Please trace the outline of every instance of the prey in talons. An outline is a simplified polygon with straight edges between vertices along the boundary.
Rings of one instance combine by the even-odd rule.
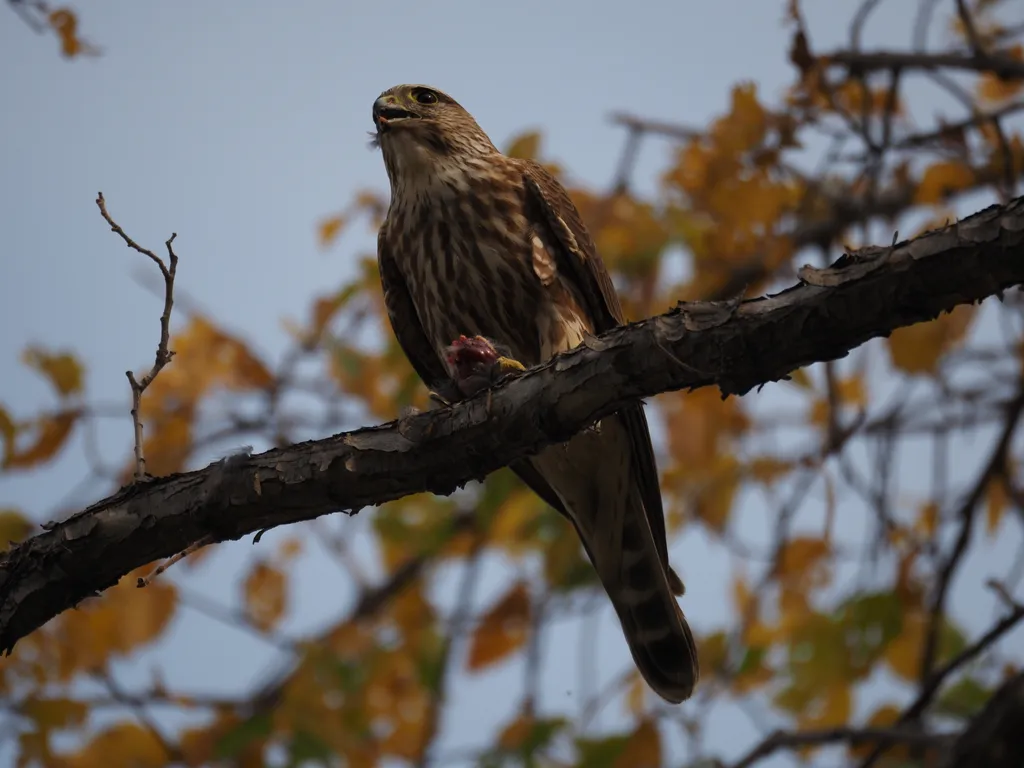
[[[450,376],[449,380],[430,393],[430,398],[441,405],[447,406],[454,402],[474,396],[485,389],[489,390],[505,377],[520,374],[527,369],[523,364],[511,357],[511,352],[506,346],[479,335],[472,337],[461,335],[445,349],[445,360]],[[486,410],[490,413],[491,397],[489,392]]]

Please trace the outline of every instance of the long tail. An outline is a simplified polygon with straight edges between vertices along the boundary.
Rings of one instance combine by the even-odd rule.
[[[678,577],[662,565],[645,515],[637,494],[632,494],[630,507],[620,518],[621,539],[616,547],[607,530],[589,530],[586,514],[577,518],[576,526],[580,536],[620,620],[626,640],[639,671],[652,689],[669,702],[678,703],[691,697],[699,676],[697,653],[692,633],[673,593],[670,581],[679,582]],[[612,515],[599,513],[593,521],[606,525],[616,518]]]
[[[669,702],[678,703],[690,697],[699,677],[697,655],[693,636],[673,593],[682,593],[682,583],[659,553],[632,469],[630,437],[620,420],[612,416],[602,421],[600,428],[581,433],[566,444],[550,446],[532,459],[532,486],[545,490],[544,482],[550,486],[545,498],[556,495],[566,516],[571,519],[616,611],[636,665],[651,688]]]

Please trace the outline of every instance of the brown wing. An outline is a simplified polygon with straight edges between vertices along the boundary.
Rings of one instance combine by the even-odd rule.
[[[378,233],[378,263],[385,304],[391,326],[400,346],[421,380],[430,388],[434,388],[448,379],[448,373],[426,336],[403,276],[392,256],[388,244],[385,224]]]
[[[522,169],[527,192],[528,217],[532,206],[538,214],[529,218],[544,222],[562,247],[557,255],[559,272],[565,275],[580,292],[582,301],[597,334],[623,324],[625,320],[615,288],[595,246],[565,188],[542,166],[530,160],[514,160]],[[682,584],[668,563],[666,533],[663,507],[656,464],[647,421],[642,404],[636,403],[618,411],[629,432],[633,450],[634,465],[648,522],[660,557],[674,592],[681,594]],[[546,485],[542,479],[526,477],[520,474],[524,481],[546,500],[555,494],[548,487],[543,494],[533,483],[538,480]]]

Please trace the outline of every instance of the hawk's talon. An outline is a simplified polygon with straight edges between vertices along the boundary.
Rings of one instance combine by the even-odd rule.
[[[513,358],[502,356],[497,359],[496,363],[502,375],[512,375],[516,373],[521,373],[526,371],[526,367],[521,363]]]
[[[442,407],[451,407],[452,403],[442,395],[440,393],[433,391],[428,391],[428,398],[434,403]]]

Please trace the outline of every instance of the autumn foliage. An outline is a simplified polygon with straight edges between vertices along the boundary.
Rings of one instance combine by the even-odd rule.
[[[0,698],[17,727],[19,765],[67,766],[259,765],[480,765],[648,766],[696,764],[708,758],[700,736],[714,719],[755,707],[775,727],[797,734],[918,722],[936,741],[878,745],[843,737],[790,744],[805,759],[826,743],[836,759],[890,766],[935,764],[944,735],[963,730],[1024,661],[1021,647],[980,641],[1006,613],[1021,613],[1015,572],[997,561],[965,588],[998,608],[992,625],[965,624],[948,588],[967,554],[984,553],[1001,536],[1020,535],[1024,485],[1016,426],[1024,404],[1024,304],[1016,292],[871,341],[842,362],[812,365],[757,394],[723,400],[715,389],[662,395],[647,405],[658,454],[672,551],[698,540],[720,563],[718,588],[674,554],[690,593],[682,602],[699,638],[701,682],[694,701],[671,709],[650,694],[622,648],[620,668],[561,697],[544,690],[551,646],[572,657],[593,652],[564,624],[610,611],[572,528],[504,469],[448,499],[420,494],[346,517],[278,530],[255,546],[229,619],[281,647],[286,666],[241,697],[193,696],[164,671],[144,690],[122,690],[111,666],[160,643],[177,615],[195,608],[176,583],[175,570],[202,569],[213,548],[201,549],[141,590],[135,585],[145,568],[25,638],[0,665]],[[1013,115],[1024,110],[1024,50],[1017,29],[1002,24],[1004,3],[972,0],[966,17],[948,3],[949,51],[963,53],[967,103],[948,121],[910,113],[905,94],[937,70],[924,60],[882,64],[857,50],[817,51],[793,1],[784,20],[793,30],[791,88],[776,99],[749,82],[735,85],[726,112],[701,129],[621,116],[632,142],[659,133],[677,142],[655,195],[631,194],[628,167],[609,189],[571,189],[616,282],[629,318],[661,313],[678,301],[762,294],[795,282],[799,266],[827,264],[848,248],[911,235],[955,218],[961,196],[986,204],[1010,197],[1024,169],[1024,135]],[[191,468],[213,448],[246,443],[268,448],[392,418],[407,407],[427,407],[426,393],[388,330],[374,254],[365,253],[354,279],[316,296],[288,322],[293,345],[277,362],[265,359],[217,318],[178,310],[171,345],[175,355],[141,400],[148,471],[159,476]],[[27,347],[22,359],[52,389],[53,405],[39,413],[15,413],[0,404],[0,473],[44,470],[91,416],[81,360],[71,351]],[[346,614],[301,639],[280,632],[292,605],[294,572],[314,542],[326,543],[341,566],[337,578],[358,587]],[[460,698],[459,681],[513,665],[522,679],[499,702],[502,726],[477,735],[473,752],[449,756],[436,750],[444,712]],[[333,254],[345,228],[379,226],[387,199],[374,189],[317,222],[321,247]],[[77,17],[65,9],[46,14],[66,57],[94,50],[77,36]],[[36,509],[0,509],[0,542],[21,541],[37,529]],[[511,574],[500,593],[481,601],[474,588],[487,562],[500,562]],[[695,602],[702,591],[729,596],[728,621],[709,621]],[[505,149],[518,156],[541,156],[541,135],[530,132]],[[155,704],[189,713],[187,727],[166,727],[149,708]],[[262,403],[258,412],[235,413],[224,393]],[[317,418],[289,405],[289,392],[317,402]],[[97,683],[117,717],[95,718]],[[618,713],[612,729],[593,725],[601,709]],[[130,482],[135,464],[127,455],[120,481]],[[734,761],[758,745],[734,744]]]

